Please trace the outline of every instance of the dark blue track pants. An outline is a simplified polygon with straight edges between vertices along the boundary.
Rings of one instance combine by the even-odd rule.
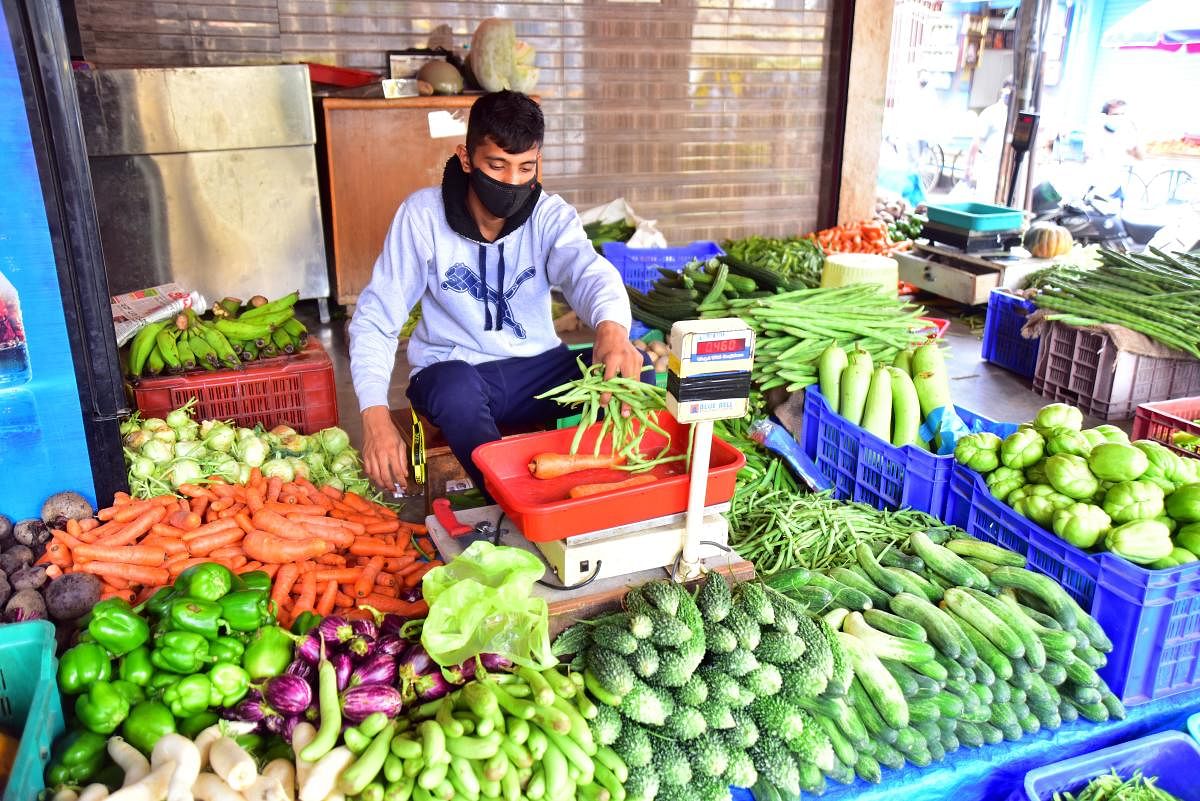
[[[527,426],[547,423],[575,414],[550,399],[534,400],[535,396],[561,384],[580,377],[576,359],[580,357],[585,365],[591,363],[592,349],[572,351],[565,344],[536,356],[512,358],[472,365],[460,360],[441,362],[423,368],[411,378],[407,392],[412,407],[440,429],[456,457],[482,492],[487,496],[481,473],[469,457],[477,446],[500,439],[499,426]],[[643,380],[653,384],[654,372],[643,371]],[[649,364],[649,355],[643,354],[644,363]]]

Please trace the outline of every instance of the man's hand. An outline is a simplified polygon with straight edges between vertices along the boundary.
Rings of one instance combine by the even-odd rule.
[[[618,375],[639,381],[644,362],[641,355],[628,339],[628,331],[617,323],[610,321],[603,321],[597,326],[593,354],[593,364],[601,363],[605,365],[604,378],[608,380]],[[622,415],[628,417],[631,411],[626,403],[622,408]],[[602,404],[607,404],[610,398],[605,394],[602,398]]]
[[[403,490],[407,490],[407,460],[406,446],[391,418],[389,409],[385,406],[372,406],[362,411],[364,439],[362,452],[364,468],[368,476],[382,489],[393,490],[397,484]]]

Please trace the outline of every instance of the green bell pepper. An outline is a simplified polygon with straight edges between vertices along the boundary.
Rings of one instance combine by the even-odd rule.
[[[1164,493],[1160,486],[1148,481],[1138,480],[1117,483],[1106,492],[1102,507],[1117,525],[1141,519],[1153,519],[1162,514],[1164,509]]]
[[[180,595],[174,587],[162,587],[157,591],[148,599],[143,603],[144,610],[157,618],[167,617],[171,603]]]
[[[111,657],[105,649],[98,644],[89,642],[76,645],[64,653],[59,663],[58,678],[60,688],[64,694],[75,695],[83,692],[96,681],[107,681],[112,676]]]
[[[92,609],[88,630],[98,643],[115,656],[121,656],[146,643],[150,636],[149,624],[121,598],[113,597],[100,602]]]
[[[1099,489],[1099,481],[1092,473],[1086,460],[1081,457],[1069,454],[1059,454],[1046,459],[1045,470],[1047,478],[1056,491],[1078,500],[1091,499]]]
[[[1200,522],[1200,483],[1194,483],[1180,487],[1167,497],[1165,503],[1165,509],[1167,514],[1174,519],[1182,523]]]
[[[80,786],[88,784],[90,779],[101,769],[107,757],[106,747],[107,739],[104,735],[86,730],[76,730],[69,734],[57,747],[58,753],[47,768],[46,785],[51,788],[67,784]]]
[[[257,590],[266,593],[270,592],[272,585],[271,577],[263,571],[252,571],[236,577],[236,589],[241,590]]]
[[[211,658],[218,662],[226,662],[240,664],[245,650],[245,645],[238,639],[228,636],[221,636],[209,643],[209,653]]]
[[[243,668],[236,664],[221,663],[216,665],[209,671],[208,676],[211,687],[210,706],[231,707],[245,696],[249,688],[250,676]]]
[[[88,730],[102,734],[111,734],[130,713],[130,702],[108,681],[99,681],[92,684],[87,691],[76,699],[75,710],[77,718]]]
[[[179,733],[188,738],[194,740],[199,733],[220,720],[220,716],[214,711],[209,710],[201,712],[183,719],[176,721]]]
[[[1087,461],[1090,470],[1098,479],[1116,482],[1137,480],[1149,467],[1149,461],[1145,453],[1132,445],[1107,443],[1094,448]]]
[[[1111,526],[1111,519],[1100,507],[1084,503],[1077,503],[1055,512],[1053,518],[1053,530],[1056,535],[1077,547],[1086,549],[1094,546]]]
[[[201,635],[194,632],[170,631],[162,636],[151,656],[152,664],[161,670],[184,674],[194,674],[209,662],[208,641]]]
[[[130,711],[122,727],[122,736],[132,745],[145,754],[150,754],[161,735],[176,732],[176,722],[168,707],[159,701],[148,700],[136,704]]]
[[[292,661],[295,641],[295,637],[279,626],[268,626],[259,630],[246,648],[242,663],[252,680],[256,681],[280,675]]]
[[[1137,564],[1149,564],[1169,556],[1174,548],[1167,527],[1158,521],[1150,520],[1135,520],[1112,529],[1105,537],[1105,546],[1114,554]]]
[[[1022,470],[1038,462],[1045,454],[1045,439],[1037,431],[1030,429],[1021,429],[1008,436],[1003,442],[1000,449],[1000,459],[1004,466],[1018,470]]]
[[[1035,417],[1034,424],[1039,429],[1050,429],[1056,427],[1064,427],[1078,431],[1082,428],[1083,418],[1082,412],[1077,408],[1064,403],[1053,403],[1042,408]]]
[[[300,635],[306,635],[320,624],[322,617],[314,612],[308,611],[303,611],[294,621],[291,629],[293,634]]]
[[[181,595],[203,601],[215,602],[231,591],[234,583],[233,573],[225,566],[215,563],[202,563],[188,568],[179,575],[174,584]]]
[[[177,598],[171,605],[169,615],[172,629],[176,631],[193,632],[212,641],[220,635],[221,608],[217,603],[191,598]]]
[[[1063,452],[1087,458],[1094,446],[1081,431],[1063,426],[1057,426],[1049,429],[1045,432],[1046,440],[1046,455],[1055,455]]]
[[[240,632],[253,632],[274,622],[273,616],[270,611],[269,593],[255,589],[248,589],[231,593],[219,600],[221,615],[229,629]]]
[[[141,687],[147,686],[154,672],[154,668],[150,658],[150,649],[144,645],[131,651],[122,657],[119,662],[118,673],[119,678]]]
[[[129,681],[119,679],[111,682],[112,687],[132,706],[146,698],[145,692],[143,688]]]
[[[208,677],[203,674],[193,674],[183,678],[178,682],[164,690],[162,700],[176,718],[187,717],[207,710],[211,703],[212,685]]]
[[[999,453],[1001,442],[998,436],[990,433],[980,432],[965,436],[957,441],[954,451],[955,459],[961,464],[982,474],[986,474],[997,468],[1000,463]]]
[[[1025,480],[1022,472],[1018,469],[1007,467],[1000,467],[987,475],[985,481],[989,489],[995,497],[1005,500],[1015,491],[1024,486]]]
[[[152,676],[148,686],[148,690],[155,691],[160,691],[176,683],[179,679],[180,675],[176,673],[165,671],[156,671]]]

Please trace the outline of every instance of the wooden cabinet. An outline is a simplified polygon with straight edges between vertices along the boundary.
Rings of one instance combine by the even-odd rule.
[[[417,189],[440,185],[445,163],[466,136],[431,138],[429,116],[434,111],[448,111],[465,121],[477,96],[467,96],[384,99],[324,98],[323,109],[330,220],[336,302],[350,306],[368,282],[398,206]]]

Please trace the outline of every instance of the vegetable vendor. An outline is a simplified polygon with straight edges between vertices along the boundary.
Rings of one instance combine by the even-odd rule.
[[[412,368],[407,394],[413,408],[441,429],[456,457],[482,491],[482,476],[469,457],[476,446],[499,439],[499,425],[532,425],[555,420],[560,410],[552,399],[535,400],[534,396],[580,375],[575,356],[556,336],[551,315],[551,287],[561,288],[572,308],[596,332],[591,362],[605,364],[605,377],[639,378],[645,361],[628,339],[632,311],[619,272],[592,247],[575,210],[561,197],[544,193],[538,178],[545,122],[540,107],[526,95],[504,91],[481,96],[471,110],[465,142],[446,163],[441,187],[419,190],[400,206],[349,327],[352,378],[363,418],[365,472],[382,487],[407,486],[407,460],[403,441],[389,413],[388,392],[399,334],[412,308],[420,301],[423,315],[410,340],[408,355]]]

